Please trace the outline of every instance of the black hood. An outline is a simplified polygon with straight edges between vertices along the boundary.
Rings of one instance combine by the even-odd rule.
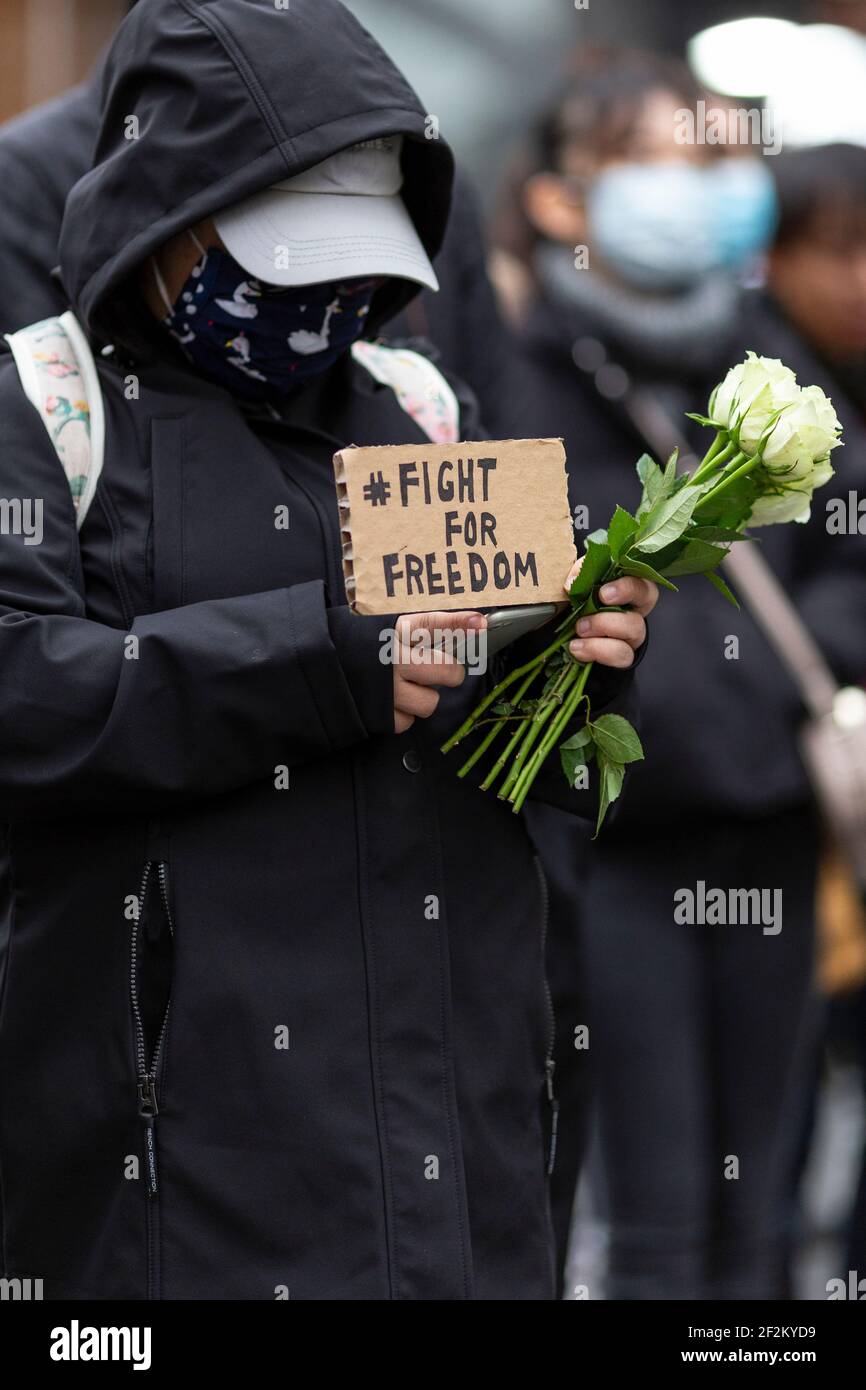
[[[338,0],[291,0],[288,9],[277,8],[272,0],[140,0],[118,30],[103,67],[100,131],[91,169],[73,188],[67,200],[60,241],[60,266],[65,289],[80,320],[94,337],[138,344],[143,321],[137,295],[127,292],[130,274],[174,233],[276,182],[299,173],[359,140],[403,134],[404,200],[429,256],[434,256],[442,243],[450,202],[454,162],[445,141],[425,139],[426,112],[406,80],[366,30]],[[372,332],[420,291],[412,282],[393,279],[376,294],[367,325]]]

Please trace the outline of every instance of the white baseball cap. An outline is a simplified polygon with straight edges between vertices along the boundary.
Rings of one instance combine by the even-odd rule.
[[[368,140],[345,149],[299,175],[278,183],[214,216],[216,228],[228,251],[252,277],[276,285],[301,285],[371,275],[398,276],[438,291],[438,280],[399,191],[403,182],[400,158],[402,135]]]

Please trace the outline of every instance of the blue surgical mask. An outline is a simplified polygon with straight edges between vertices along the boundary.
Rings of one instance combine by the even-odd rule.
[[[777,212],[773,179],[760,158],[723,159],[712,165],[700,167],[679,162],[653,165],[626,164],[603,171],[592,183],[587,200],[587,214],[591,246],[614,275],[626,284],[646,291],[671,292],[687,288],[711,272],[737,269],[766,246],[774,230]]]
[[[172,305],[157,263],[152,261],[154,274],[168,311],[163,321],[195,368],[236,394],[254,399],[291,392],[296,386],[328,368],[362,334],[372,298],[380,281],[372,278],[285,288],[268,285],[249,276],[228,253],[220,248],[204,249],[191,233],[202,255]]]

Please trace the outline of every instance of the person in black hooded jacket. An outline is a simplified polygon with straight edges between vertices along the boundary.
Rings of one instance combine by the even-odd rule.
[[[41,544],[10,534],[0,547],[0,817],[4,821],[1,911],[11,938],[0,1018],[0,1168],[4,1275],[39,1274],[48,1298],[389,1299],[550,1298],[553,1286],[546,1171],[551,1020],[543,971],[544,895],[529,839],[519,819],[457,778],[437,747],[478,696],[456,663],[388,668],[379,658],[389,620],[357,617],[346,607],[331,456],[345,444],[424,443],[425,432],[351,346],[371,337],[425,283],[447,219],[452,161],[445,143],[424,140],[424,108],[373,40],[336,0],[296,0],[286,12],[260,0],[140,0],[113,43],[103,74],[103,113],[92,166],[67,199],[59,251],[63,282],[76,317],[65,328],[86,364],[88,340],[99,352],[85,381],[93,425],[90,460],[72,495],[56,447],[64,400],[80,425],[86,403],[63,396],[73,367],[60,351],[42,351],[25,395],[20,337],[0,372],[0,492],[41,500]],[[631,580],[622,596],[632,612],[599,616],[590,644],[599,663],[592,708],[630,708],[631,667],[656,590]],[[388,202],[391,232],[385,249],[350,232],[334,245],[335,222],[311,203],[331,179]],[[588,817],[593,800],[549,768],[538,794]],[[287,265],[267,229],[300,196]],[[471,400],[456,382],[460,438],[484,437]]]
[[[802,1064],[810,1033],[814,884],[819,842],[810,788],[796,748],[803,712],[795,686],[746,608],[734,613],[702,578],[686,578],[658,615],[640,689],[645,754],[617,820],[594,847],[582,891],[582,958],[587,1009],[565,1008],[559,1020],[564,1039],[589,1021],[590,1046],[583,1056],[597,1091],[602,1169],[610,1220],[609,1297],[633,1299],[778,1297],[784,1285],[785,1164],[790,1098],[810,1073]],[[700,198],[713,174],[711,147],[675,143],[678,113],[695,109],[697,93],[682,67],[650,54],[587,50],[564,97],[540,124],[530,160],[516,188],[517,211],[501,244],[525,268],[529,302],[520,331],[520,432],[548,429],[566,440],[572,502],[587,531],[606,525],[616,503],[629,508],[639,492],[634,461],[646,450],[664,458],[679,441],[701,455],[710,437],[684,415],[705,410],[711,389],[748,349],[777,358],[833,396],[847,445],[833,457],[838,477],[815,501],[811,523],[758,530],[762,550],[842,680],[859,680],[866,665],[866,569],[860,536],[830,534],[824,506],[866,481],[866,442],[856,414],[768,297],[741,292],[721,256],[724,244],[757,246],[770,229],[766,214],[767,173],[749,159],[730,159],[717,166],[719,182],[736,177],[744,195],[715,210],[719,262]],[[676,917],[677,892],[763,888],[782,897],[782,923],[681,924]],[[568,1209],[577,1173],[562,1164],[556,1175],[562,1210]]]

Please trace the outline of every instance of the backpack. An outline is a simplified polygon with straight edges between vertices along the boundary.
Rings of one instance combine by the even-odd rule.
[[[104,462],[105,422],[101,387],[93,354],[86,337],[72,311],[46,319],[5,336],[14,357],[25,394],[42,419],[67,478],[75,510],[77,528],[81,528],[94,495]],[[392,388],[400,406],[433,443],[454,443],[460,439],[460,408],[454,391],[439,369],[425,356],[407,348],[360,341],[351,346],[352,357],[377,381]]]

